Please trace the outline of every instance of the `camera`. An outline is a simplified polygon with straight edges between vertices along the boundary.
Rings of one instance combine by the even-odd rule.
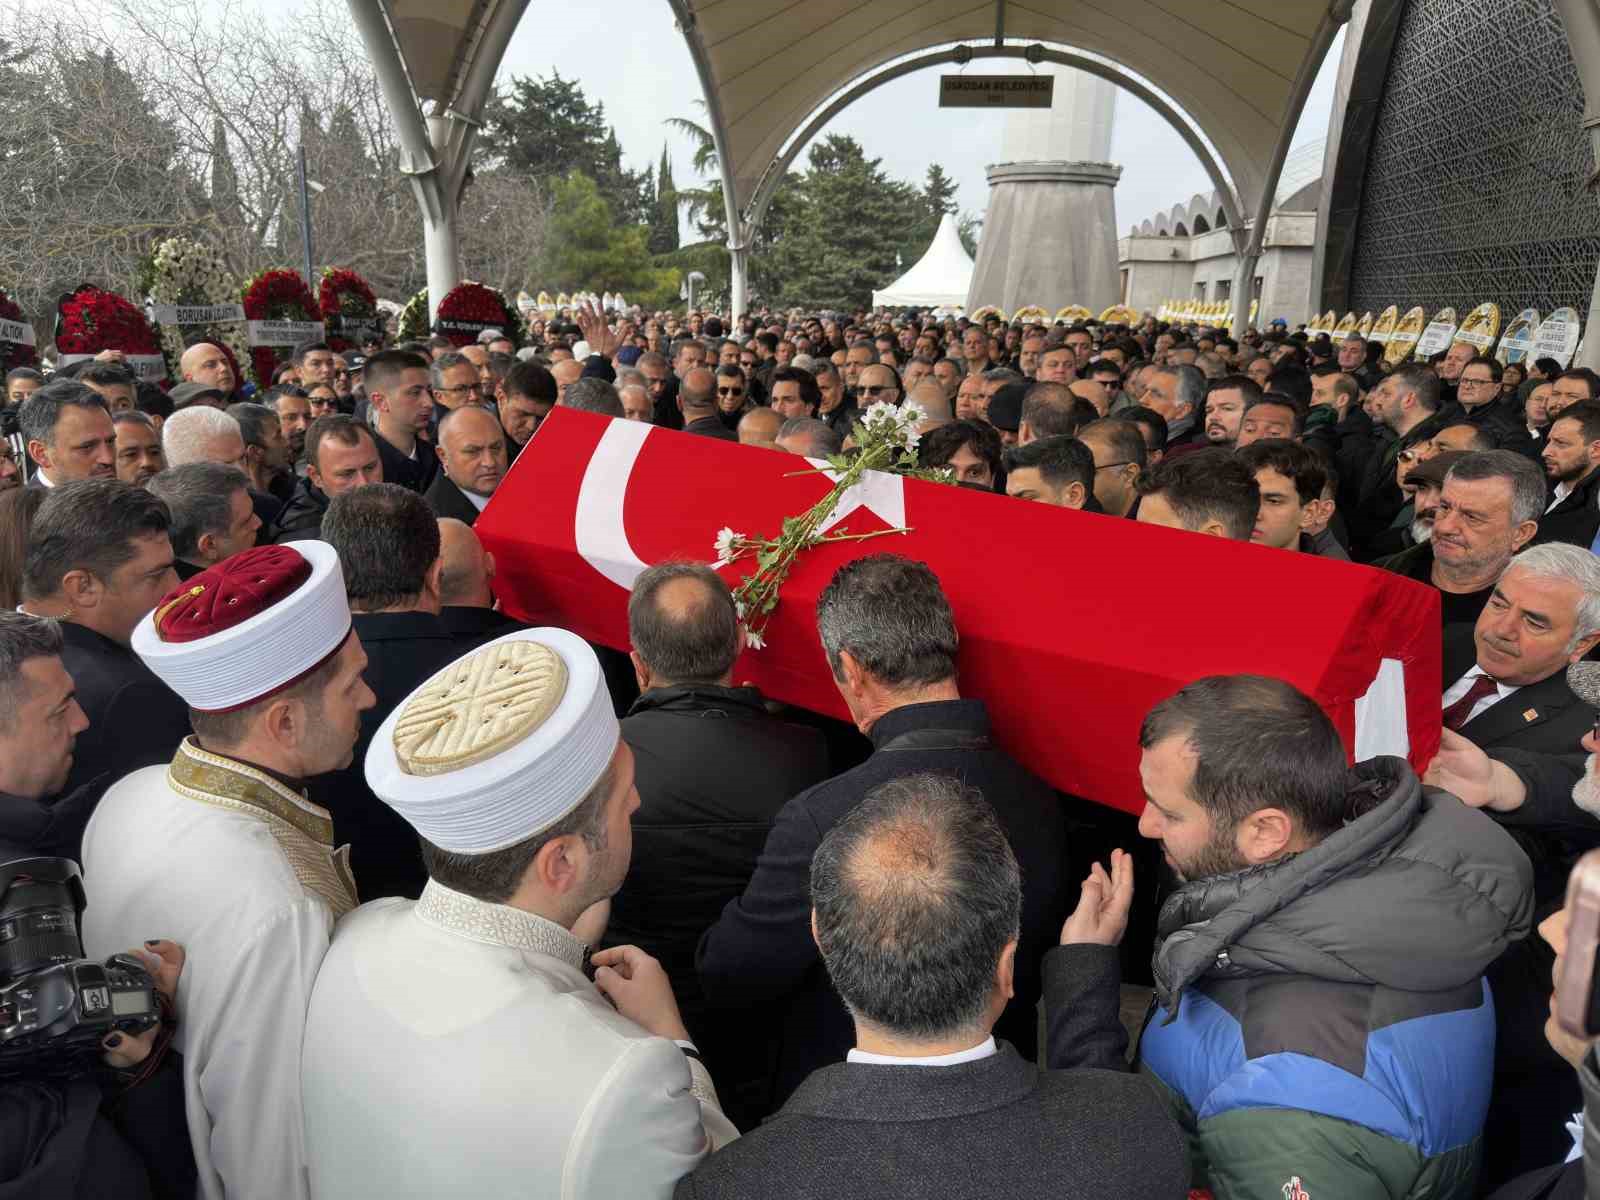
[[[160,1023],[160,1000],[153,977],[137,958],[118,954],[101,963],[85,959],[78,923],[86,901],[80,868],[68,858],[19,859],[0,865],[0,1078],[80,1075],[96,1067],[102,1040],[114,1030],[138,1034]]]

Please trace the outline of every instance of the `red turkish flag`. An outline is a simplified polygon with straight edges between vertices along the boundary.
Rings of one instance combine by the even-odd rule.
[[[840,502],[833,530],[857,533],[906,526],[907,535],[819,546],[798,555],[765,632],[767,647],[742,655],[735,677],[786,703],[848,719],[815,631],[815,601],[840,564],[865,554],[891,552],[924,561],[937,573],[958,622],[961,693],[986,701],[999,744],[1061,790],[1135,813],[1142,807],[1137,736],[1145,712],[1189,682],[1213,674],[1254,673],[1278,676],[1319,700],[1356,758],[1400,753],[1421,771],[1439,747],[1441,644],[1438,594],[1431,588],[1370,568],[872,472]],[[626,607],[631,583],[646,566],[675,557],[713,563],[718,529],[769,537],[828,493],[832,481],[795,456],[557,407],[524,450],[475,527],[497,564],[496,590],[504,609],[521,620],[567,628],[597,643],[628,650]],[[733,587],[752,566],[746,559],[721,571]]]

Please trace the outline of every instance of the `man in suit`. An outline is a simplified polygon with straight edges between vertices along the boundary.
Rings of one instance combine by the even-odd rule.
[[[439,517],[438,524],[440,539],[440,619],[463,653],[485,642],[524,627],[521,623],[499,611],[490,585],[495,572],[494,558],[483,546],[470,526],[456,518]]]
[[[1597,493],[1600,489],[1600,402],[1586,401],[1565,408],[1551,424],[1540,455],[1552,486],[1550,504],[1541,520],[1533,543],[1562,542],[1589,548],[1600,528],[1600,509],[1597,505]]]
[[[780,811],[743,895],[731,901],[700,943],[696,962],[708,1002],[715,1008],[765,1008],[783,1014],[775,1100],[782,1101],[813,1069],[842,1060],[853,1031],[810,934],[809,864],[821,838],[873,788],[891,778],[932,769],[955,773],[989,797],[1024,869],[1023,911],[1014,1000],[999,1017],[997,1029],[1029,1059],[1036,1048],[1035,1007],[1040,991],[1039,962],[1067,910],[1070,888],[1062,873],[1067,855],[1064,817],[1056,792],[992,744],[984,702],[960,697],[955,665],[957,638],[953,616],[937,579],[925,565],[890,555],[874,555],[840,567],[818,602],[818,631],[838,688],[858,728],[872,739],[874,752],[864,764],[797,795]]]
[[[769,715],[759,689],[732,686],[733,667],[746,643],[729,589],[717,574],[704,564],[669,561],[646,570],[635,583],[629,606],[629,635],[640,694],[622,723],[623,736],[633,750],[641,807],[633,822],[635,853],[622,889],[614,898],[607,943],[638,945],[660,961],[668,973],[684,1019],[717,1081],[726,1113],[743,1127],[769,1108],[764,1100],[770,1074],[760,1050],[771,1042],[769,1017],[764,1012],[709,1014],[695,970],[695,948],[701,934],[748,883],[778,811],[792,797],[828,777],[828,756],[819,731]]]
[[[1566,666],[1583,658],[1600,640],[1600,566],[1586,549],[1553,543],[1531,548],[1511,559],[1496,582],[1474,628],[1448,634],[1444,645],[1443,725],[1488,752],[1503,747],[1554,754],[1575,754],[1581,736],[1595,725],[1596,710],[1579,700],[1565,681]]]
[[[1047,958],[1045,992],[1050,1060],[1072,1068],[1040,1071],[991,1032],[1015,991],[1023,897],[1018,862],[992,807],[979,792],[945,773],[910,774],[881,784],[824,836],[810,867],[811,929],[830,976],[854,1021],[854,1045],[844,1063],[822,1067],[809,1077],[774,1118],[713,1155],[677,1185],[677,1200],[745,1197],[945,1197],[1183,1196],[1188,1180],[1185,1148],[1174,1121],[1145,1081],[1101,1067],[1120,1067],[1126,1036],[1118,1022],[1115,949],[1132,893],[1132,866],[1124,855],[1114,860],[1115,885],[1098,865],[1072,918]]]
[[[33,465],[29,486],[48,488],[74,480],[115,478],[116,434],[105,399],[92,389],[76,380],[59,378],[33,392],[20,406],[17,417],[26,452]]]
[[[147,765],[168,762],[189,729],[188,706],[144,665],[130,648],[134,628],[177,583],[168,509],[160,499],[141,488],[112,479],[81,481],[52,487],[31,525],[23,584],[25,612],[60,620],[63,640],[62,662],[73,679],[78,702],[90,724],[77,738],[72,769],[62,790],[72,792],[104,772],[119,777]]]
[[[440,538],[437,520],[419,495],[396,484],[374,483],[333,498],[322,525],[322,538],[337,550],[343,568],[354,628],[369,658],[363,677],[376,697],[376,705],[363,713],[354,759],[348,767],[313,780],[311,798],[332,812],[337,843],[349,843],[351,869],[362,901],[388,896],[417,897],[427,878],[414,830],[371,792],[362,768],[368,746],[382,721],[414,689],[460,655],[460,648],[440,620]]]
[[[446,412],[438,427],[437,458],[442,467],[423,495],[438,517],[456,519],[469,526],[473,525],[504,477],[507,469],[506,439],[500,421],[491,410],[478,406],[464,406]]]
[[[421,355],[395,349],[375,356],[365,365],[365,386],[369,403],[378,414],[376,440],[386,482],[398,484],[420,494],[426,491],[438,471],[438,460],[425,435],[434,416],[435,386],[430,386],[430,365]]]
[[[299,479],[289,501],[279,513],[272,529],[270,540],[277,543],[320,538],[321,525],[332,497],[383,479],[382,460],[372,432],[349,416],[334,413],[317,418],[308,428],[305,443],[307,464],[306,475]]]

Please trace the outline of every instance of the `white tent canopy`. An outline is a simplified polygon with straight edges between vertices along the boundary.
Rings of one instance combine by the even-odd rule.
[[[962,244],[954,217],[946,212],[926,252],[918,262],[886,288],[874,291],[872,301],[874,307],[964,308],[975,264]]]

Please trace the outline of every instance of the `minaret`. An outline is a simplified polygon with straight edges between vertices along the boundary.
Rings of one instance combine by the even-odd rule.
[[[1108,162],[1117,88],[1107,81],[1068,67],[1038,67],[1057,77],[1051,110],[1014,110],[1008,113],[1001,144],[1001,162],[988,168],[990,195],[968,300],[968,312],[993,303],[1009,314],[1019,307],[1038,304],[1052,313],[1069,304],[1083,304],[1097,312],[1121,300],[1113,190],[1122,171]]]

